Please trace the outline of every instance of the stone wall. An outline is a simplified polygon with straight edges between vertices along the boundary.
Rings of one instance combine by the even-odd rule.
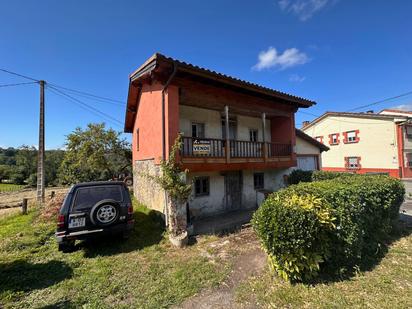
[[[160,166],[154,164],[154,159],[147,160],[139,160],[135,161],[133,175],[134,173],[134,183],[133,187],[134,195],[139,202],[150,208],[160,212],[164,214],[165,202],[165,194],[163,189],[151,179],[144,175],[158,175],[161,173]]]

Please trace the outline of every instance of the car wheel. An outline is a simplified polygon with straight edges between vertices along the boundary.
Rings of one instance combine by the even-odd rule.
[[[73,240],[71,241],[66,241],[58,244],[58,251],[63,251],[61,252],[66,253],[73,252],[75,247],[75,241]]]
[[[116,201],[112,200],[102,200],[95,205],[92,209],[90,215],[91,222],[95,225],[103,227],[108,226],[114,224],[118,220],[120,213],[120,205]]]

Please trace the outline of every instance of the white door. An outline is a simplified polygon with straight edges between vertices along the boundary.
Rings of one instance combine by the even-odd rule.
[[[315,156],[298,156],[297,159],[297,168],[303,170],[308,171],[317,169],[317,157]]]

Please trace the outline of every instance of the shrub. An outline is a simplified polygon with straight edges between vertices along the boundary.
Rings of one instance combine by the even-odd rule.
[[[319,269],[319,265],[325,258],[329,256],[329,234],[336,226],[332,223],[335,219],[331,214],[331,209],[329,205],[321,199],[308,194],[302,196],[295,194],[288,196],[282,196],[274,194],[268,198],[254,216],[253,221],[254,228],[262,242],[264,248],[268,254],[270,267],[275,270],[285,279],[298,280],[302,278],[309,278],[315,275]]]
[[[311,182],[312,180],[312,175],[313,171],[306,171],[299,169],[295,169],[289,174],[288,178],[288,182],[290,185],[295,184],[297,184],[301,182]]]
[[[312,181],[318,181],[334,179],[340,177],[350,177],[355,175],[357,175],[352,173],[346,172],[340,172],[322,171],[314,171],[312,174]]]
[[[292,280],[302,279],[315,275],[317,268],[330,272],[343,274],[351,271],[357,266],[380,253],[381,245],[391,228],[392,220],[396,218],[403,200],[405,189],[399,180],[385,176],[368,176],[354,175],[350,177],[340,177],[330,180],[294,185],[271,195],[256,212],[252,221],[255,230],[274,268],[282,277]],[[308,208],[303,204],[312,205],[306,199],[302,205],[294,202],[295,207],[290,207],[292,197],[305,198],[309,196],[319,202],[313,211],[327,213],[328,220],[336,218],[333,222],[337,228],[333,229],[317,216],[310,212],[305,214],[302,209]],[[298,253],[303,254],[299,259]]]
[[[319,171],[306,171],[299,169],[294,169],[288,176],[288,184],[290,185],[297,184],[301,182],[309,182],[327,180],[334,179],[340,177],[350,177],[357,174],[355,174],[347,172],[341,172]]]

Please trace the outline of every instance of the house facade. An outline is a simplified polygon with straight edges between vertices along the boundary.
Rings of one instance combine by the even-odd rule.
[[[314,102],[237,79],[157,54],[155,54],[130,76],[129,90],[125,124],[125,132],[133,133],[132,145],[133,149],[134,193],[137,199],[146,205],[164,214],[167,220],[166,193],[145,175],[161,173],[159,165],[162,159],[167,159],[171,148],[180,133],[183,144],[178,156],[183,168],[189,171],[186,181],[192,184],[193,189],[186,212],[189,220],[194,222],[205,217],[238,211],[254,209],[259,202],[258,191],[265,190],[274,191],[283,185],[283,177],[289,170],[297,165],[295,120],[294,116],[298,108],[309,108]],[[319,156],[320,148],[304,140],[301,147],[305,149],[307,157]]]
[[[378,113],[369,112],[363,113],[333,112],[327,112],[310,123],[304,123],[302,130],[307,134],[328,146],[330,150],[322,154],[322,169],[328,171],[350,172],[363,174],[374,173],[383,173],[398,178],[412,178],[412,168],[409,164],[412,159],[412,136],[407,133],[412,132],[409,125],[412,114],[407,112],[392,110],[384,110]]]

